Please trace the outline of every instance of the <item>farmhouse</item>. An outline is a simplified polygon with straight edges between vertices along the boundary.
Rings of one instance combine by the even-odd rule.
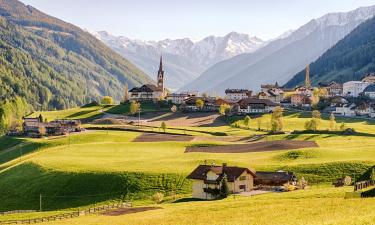
[[[343,91],[343,85],[333,81],[334,82],[327,83],[323,82],[319,83],[319,87],[324,88],[327,90],[329,96],[338,96],[342,95]]]
[[[370,74],[366,74],[362,79],[362,82],[366,82],[370,83],[375,84],[375,73],[368,73]]]
[[[272,88],[266,91],[262,91],[258,93],[258,98],[261,99],[267,99],[275,103],[280,103],[283,99],[284,95],[284,91],[282,89],[276,88]]]
[[[23,131],[24,135],[31,137],[39,137],[45,135],[62,135],[69,132],[74,132],[81,131],[81,125],[80,121],[76,120],[56,120],[49,122],[42,122],[39,117],[35,118],[24,118],[23,127]]]
[[[222,181],[224,174],[227,178],[229,191],[232,193],[237,193],[247,191],[251,191],[253,188],[253,184],[255,173],[248,168],[227,166],[225,163],[221,166],[209,165],[199,165],[187,178],[193,180],[193,198],[206,199],[214,199],[218,197]]]
[[[175,93],[169,94],[166,96],[166,100],[172,102],[173,104],[177,104],[179,105],[184,103],[186,99],[191,98],[189,97],[194,97],[198,96],[198,93],[192,92],[184,92],[182,93]]]
[[[311,98],[309,96],[302,94],[294,94],[292,95],[291,96],[291,105],[297,107],[310,107],[312,102]]]
[[[333,111],[334,114],[344,116],[355,116],[356,112],[355,113],[356,105],[353,103],[338,103],[333,107],[335,107],[335,111]]]
[[[231,102],[237,102],[243,99],[251,97],[252,93],[252,91],[245,89],[226,89],[225,92],[225,99]]]
[[[237,115],[238,114],[243,115],[248,114],[265,113],[269,113],[273,111],[276,106],[278,106],[279,105],[267,99],[248,98],[242,100],[238,102],[237,107],[235,107]]]
[[[162,62],[162,57],[160,57],[160,63],[158,72],[157,77],[157,85],[151,84],[146,84],[140,87],[135,87],[133,88],[129,91],[130,95],[130,100],[137,101],[150,101],[150,100],[155,102],[161,99],[165,99],[166,91],[164,87],[164,74]]]
[[[256,186],[260,186],[265,187],[263,186],[273,187],[282,186],[288,184],[292,185],[296,185],[297,181],[297,177],[295,176],[293,172],[283,172],[285,171],[269,172],[257,171],[255,175],[254,184]]]

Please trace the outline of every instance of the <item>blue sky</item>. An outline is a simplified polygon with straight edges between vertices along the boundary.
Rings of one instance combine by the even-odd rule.
[[[86,29],[98,31],[105,30],[116,35],[123,35],[128,37],[149,40],[159,40],[167,38],[178,38],[189,37],[195,39],[200,39],[209,35],[223,35],[232,31],[247,33],[252,36],[257,36],[263,39],[273,38],[290,29],[295,29],[312,19],[330,12],[350,11],[361,6],[375,5],[375,0],[94,0],[20,0],[23,2],[51,15]]]

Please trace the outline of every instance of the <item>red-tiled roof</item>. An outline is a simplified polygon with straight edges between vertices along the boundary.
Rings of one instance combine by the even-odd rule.
[[[218,180],[221,180],[223,174],[226,174],[228,181],[232,182],[240,176],[246,171],[248,173],[252,174],[252,176],[256,176],[254,172],[247,168],[240,167],[224,166],[216,166],[204,165],[200,165],[186,178],[191,179],[206,180],[208,171],[212,171],[216,174],[219,175]]]

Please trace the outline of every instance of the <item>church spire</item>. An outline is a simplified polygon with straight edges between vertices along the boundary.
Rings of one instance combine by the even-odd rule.
[[[160,60],[159,71],[163,71],[162,59],[162,55],[160,55]]]

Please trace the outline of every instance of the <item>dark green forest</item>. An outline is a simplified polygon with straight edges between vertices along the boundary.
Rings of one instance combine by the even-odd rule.
[[[16,96],[23,97],[33,110],[46,109],[50,110],[67,108],[82,105],[105,95],[111,96],[119,100],[123,93],[124,83],[128,83],[130,87],[150,81],[147,75],[107,47],[93,36],[77,27],[47,15],[31,7],[14,0],[1,0],[0,5],[0,101],[13,101]]]
[[[375,72],[375,17],[365,22],[359,26],[333,47],[326,52],[316,61],[310,65],[310,75],[312,83],[316,85],[320,82],[327,82],[334,81],[342,83],[352,80],[360,80],[366,73]],[[288,87],[294,87],[303,84],[305,79],[305,69],[294,76],[285,86]]]

